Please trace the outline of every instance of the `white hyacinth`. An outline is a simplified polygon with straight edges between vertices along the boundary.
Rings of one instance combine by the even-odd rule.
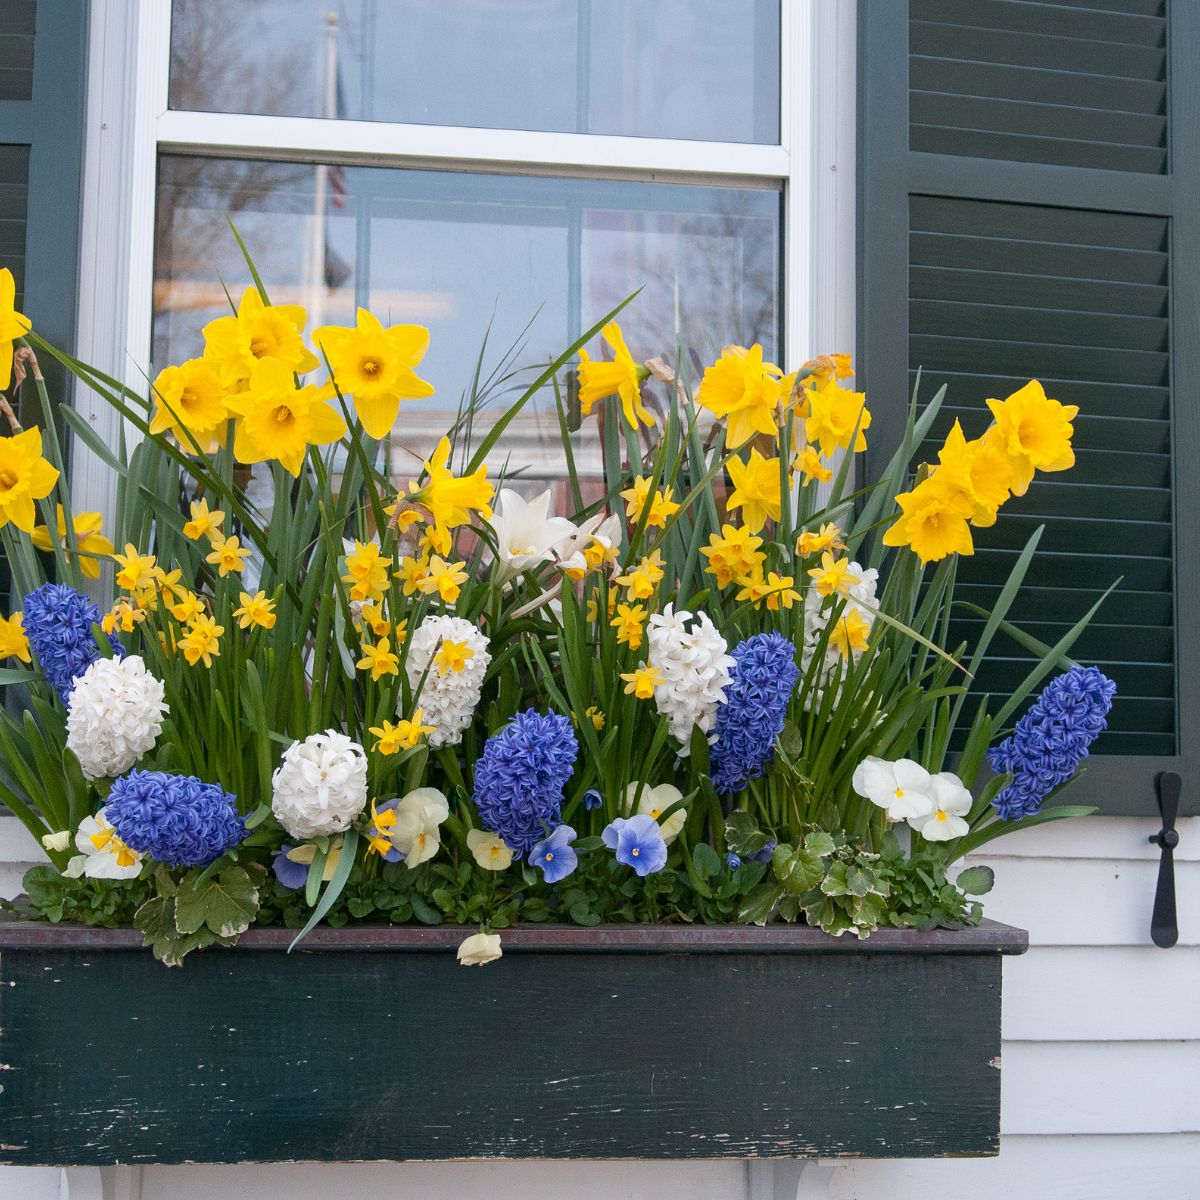
[[[697,614],[690,629],[686,625],[693,615],[684,609],[676,613],[669,603],[661,613],[650,617],[647,630],[649,648],[648,665],[660,671],[654,694],[658,712],[667,717],[671,734],[680,743],[679,752],[683,757],[689,754],[693,727],[699,727],[707,736],[714,725],[718,706],[724,701],[724,689],[730,682],[729,668],[736,662],[727,652],[727,644],[705,613]]]
[[[154,745],[161,731],[163,715],[170,710],[164,699],[164,684],[148,672],[141,657],[134,655],[122,659],[99,658],[76,681],[68,702],[67,725],[67,746],[75,754],[86,777],[91,780],[120,775],[135,765]]]
[[[878,572],[875,568],[868,569],[852,561],[846,570],[849,575],[857,576],[859,581],[849,587],[845,596],[821,597],[815,588],[808,589],[805,597],[804,630],[801,651],[801,679],[806,678],[819,644],[822,640],[836,605],[840,606],[840,617],[844,618],[851,610],[855,611],[870,629],[875,619],[873,610],[877,607],[876,591],[878,582]],[[843,674],[847,665],[837,648],[826,643],[823,662],[815,677],[815,686],[807,695],[804,702],[806,709],[820,703],[824,687],[840,667]],[[851,659],[857,659],[862,652],[851,651]],[[870,605],[870,611],[863,604]]]
[[[434,748],[458,743],[470,722],[479,700],[483,678],[490,661],[487,638],[475,625],[461,618],[447,615],[432,615],[426,617],[410,638],[406,667],[408,680],[414,688],[421,685],[417,701],[422,706],[425,724],[434,726],[435,732],[428,736],[429,745]],[[434,659],[445,642],[454,642],[472,652],[459,669],[443,669]]]
[[[367,797],[367,760],[363,748],[343,734],[332,729],[311,735],[301,742],[295,742],[284,752],[280,765],[273,774],[272,812],[291,836],[301,840],[345,831],[364,808]]]

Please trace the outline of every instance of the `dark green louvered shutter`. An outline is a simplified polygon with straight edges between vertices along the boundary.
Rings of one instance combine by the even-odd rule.
[[[1031,376],[1041,379],[1050,395],[1078,406],[1075,470],[1037,479],[1026,497],[1009,502],[994,529],[977,531],[975,556],[960,564],[961,597],[988,606],[1030,532],[1045,523],[1041,547],[1013,616],[1041,640],[1052,644],[1119,575],[1124,578],[1072,655],[1101,666],[1120,686],[1109,728],[1073,797],[1112,813],[1154,813],[1156,772],[1170,768],[1195,781],[1193,730],[1200,715],[1200,609],[1195,598],[1200,532],[1197,444],[1200,440],[1200,69],[1200,4],[1135,0],[860,0],[859,358],[875,416],[874,445],[882,452],[897,443],[918,368],[925,398],[946,383],[948,407],[925,456],[930,459],[955,416],[974,437],[988,424],[985,398],[1006,396]],[[1027,673],[1029,655],[1005,638],[977,678],[979,689],[1001,694]],[[973,636],[979,626],[964,618],[958,633]]]

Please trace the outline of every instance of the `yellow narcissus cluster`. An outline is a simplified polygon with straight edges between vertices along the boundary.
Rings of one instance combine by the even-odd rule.
[[[1033,380],[1003,401],[987,400],[995,423],[979,438],[968,442],[957,420],[939,453],[937,465],[910,491],[896,496],[902,515],[884,535],[885,545],[910,547],[925,563],[941,560],[950,554],[971,555],[974,549],[971,527],[991,527],[1001,506],[1011,495],[1024,496],[1036,471],[1057,472],[1073,467],[1072,423],[1079,409],[1047,397],[1041,384]]]

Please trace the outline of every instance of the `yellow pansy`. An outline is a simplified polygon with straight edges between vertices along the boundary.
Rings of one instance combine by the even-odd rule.
[[[1013,474],[1011,487],[1014,495],[1021,496],[1026,493],[1035,470],[1055,473],[1074,466],[1074,454],[1072,449],[1073,421],[1079,412],[1078,405],[1065,405],[1047,396],[1040,382],[1031,381],[1003,401],[988,400],[1001,446],[1009,459]]]
[[[4,267],[0,272],[0,390],[7,390],[11,383],[14,340],[30,332],[31,322],[28,317],[15,310],[15,281],[10,269]]]
[[[395,423],[401,400],[429,397],[434,394],[434,386],[416,376],[415,370],[429,346],[429,329],[418,325],[398,325],[385,328],[368,310],[358,308],[355,327],[323,326],[313,332],[313,341],[327,356],[336,385],[343,395],[353,397],[355,410],[367,434],[374,439],[385,439]]]
[[[728,510],[740,508],[743,521],[749,532],[756,535],[770,519],[778,522],[781,512],[780,485],[780,467],[778,458],[764,458],[757,449],[752,449],[747,462],[735,457],[729,460],[727,467],[734,489],[727,501]]]
[[[303,374],[318,366],[319,362],[305,346],[302,335],[308,315],[302,306],[271,306],[265,304],[253,286],[246,288],[235,316],[220,317],[204,326],[205,356],[214,368],[223,387],[233,388],[250,378],[256,363],[275,359],[288,374]]]
[[[79,570],[85,578],[96,579],[100,577],[99,558],[110,558],[114,550],[113,542],[101,533],[103,516],[98,512],[74,513],[72,522],[75,544],[80,554]],[[34,528],[31,539],[34,546],[44,552],[52,552],[52,544],[48,526],[40,525]],[[62,548],[67,549],[66,523],[63,505],[57,505],[57,541]],[[72,556],[68,553],[66,557],[69,563]]]
[[[383,675],[398,675],[399,659],[391,649],[389,638],[384,637],[374,645],[365,642],[362,647],[363,657],[355,663],[358,669],[371,672],[372,681],[378,681]]]
[[[26,533],[33,533],[36,512],[34,503],[49,495],[59,478],[59,471],[42,457],[42,440],[40,428],[33,428],[10,437],[0,437],[0,528],[12,523]],[[0,293],[0,328],[3,328],[2,293]],[[0,271],[0,281],[8,271]],[[0,365],[5,361],[0,354]],[[8,356],[11,361],[11,343]]]
[[[207,555],[205,561],[217,567],[219,576],[224,578],[231,573],[241,574],[244,569],[244,560],[252,555],[252,550],[240,546],[238,536],[234,535],[213,543],[213,550]]]
[[[192,540],[199,540],[203,537],[208,537],[210,541],[222,536],[221,528],[226,514],[221,510],[210,510],[207,500],[203,498],[190,503],[190,520],[183,525],[184,536]]]
[[[735,345],[727,346],[715,363],[706,369],[696,396],[697,403],[718,418],[726,420],[726,443],[731,448],[740,447],[757,434],[775,436],[781,404],[790,394],[795,375],[784,376],[779,367],[763,360],[763,346],[756,344],[748,349]]]
[[[248,463],[276,460],[290,473],[297,478],[308,446],[334,443],[347,433],[345,421],[321,396],[318,388],[312,385],[296,388],[291,368],[276,359],[261,359],[251,367],[247,390],[231,395],[227,403],[231,410],[241,416],[234,438],[234,453],[239,462]]]
[[[580,364],[578,369],[581,410],[584,416],[589,414],[597,400],[614,394],[619,395],[625,419],[636,430],[641,423],[652,427],[656,422],[655,417],[644,406],[640,391],[640,381],[648,376],[649,371],[637,365],[627,347],[620,326],[614,320],[603,327],[600,334],[613,350],[614,360],[610,362],[593,361],[585,350],[580,350]]]
[[[31,662],[29,641],[23,627],[23,613],[17,612],[6,618],[0,618],[0,660],[10,657],[15,657],[27,663]]]
[[[246,629],[257,627],[270,630],[275,626],[277,619],[274,602],[260,590],[253,594],[243,591],[239,594],[240,607],[234,610],[233,614],[238,620],[239,628]]]
[[[168,366],[159,373],[153,384],[155,407],[149,429],[151,435],[171,434],[186,453],[195,453],[198,445],[200,453],[211,454],[224,442],[229,413],[226,403],[226,389],[212,360],[202,357],[189,360],[178,366]]]

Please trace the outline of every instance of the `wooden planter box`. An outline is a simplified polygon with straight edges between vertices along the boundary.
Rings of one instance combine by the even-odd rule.
[[[712,1158],[990,1155],[999,1149],[1001,957],[1027,948],[1026,933],[991,922],[959,932],[878,931],[866,944],[794,927],[525,927],[503,933],[504,958],[482,968],[461,968],[452,951],[466,933],[459,928],[321,928],[287,956],[288,930],[250,930],[235,949],[196,952],[179,970],[159,965],[132,930],[104,930],[0,920],[0,1162],[25,1165],[524,1158]]]

